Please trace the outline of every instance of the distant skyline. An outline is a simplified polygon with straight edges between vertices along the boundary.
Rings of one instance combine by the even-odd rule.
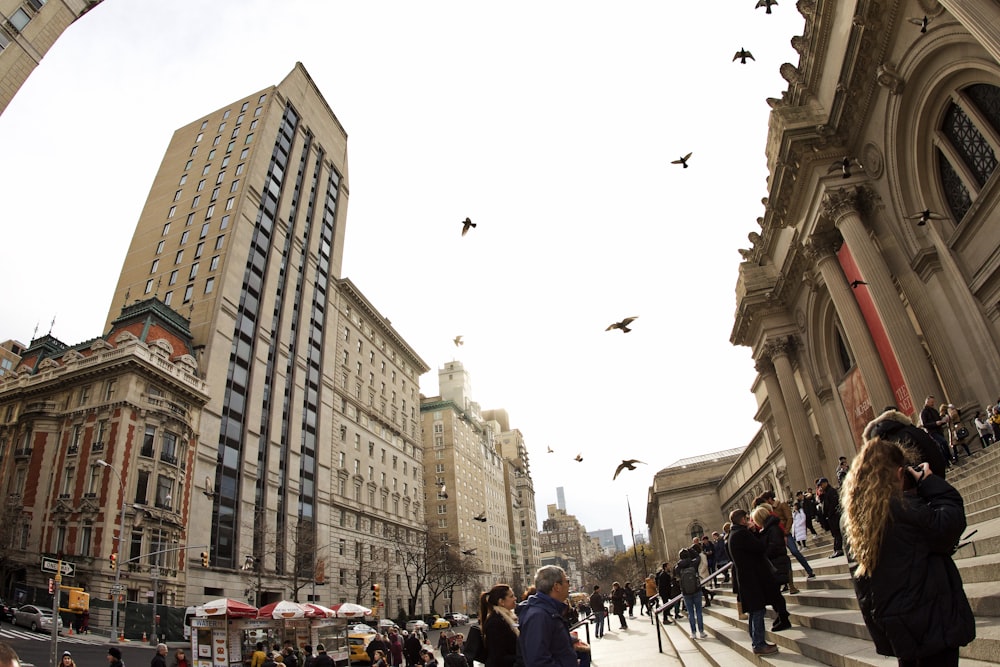
[[[749,0],[734,3],[580,2],[473,4],[454,0],[423,3],[298,0],[104,1],[66,30],[0,118],[8,242],[0,275],[8,307],[0,316],[0,337],[29,343],[36,326],[71,345],[99,336],[137,218],[172,131],[212,110],[279,81],[301,60],[348,133],[350,195],[343,271],[432,369],[420,379],[423,394],[436,396],[437,370],[453,358],[462,361],[473,378],[473,398],[485,409],[505,408],[528,445],[539,509],[556,502],[556,486],[564,486],[570,510],[587,526],[629,536],[626,494],[631,498],[634,523],[645,528],[645,498],[655,472],[681,458],[746,445],[758,429],[751,386],[756,374],[748,349],[730,346],[738,265],[767,193],[765,153],[769,107],[764,101],[787,90],[778,67],[799,61],[789,39],[802,32],[803,20],[791,2],[766,15]],[[647,462],[611,481],[614,469],[623,457]],[[607,325],[637,315],[628,334]],[[755,55],[745,66],[732,59],[744,47]],[[466,216],[478,226],[461,235]],[[687,167],[670,163],[691,152]]]

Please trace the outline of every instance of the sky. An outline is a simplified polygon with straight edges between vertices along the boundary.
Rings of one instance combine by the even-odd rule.
[[[766,13],[751,0],[717,2],[512,0],[506,2],[309,0],[106,0],[64,32],[0,118],[0,193],[3,197],[0,338],[25,342],[48,332],[70,345],[99,336],[136,222],[173,130],[284,77],[301,61],[348,132],[349,198],[343,270],[432,370],[421,378],[422,394],[438,395],[437,371],[448,361],[460,360],[471,374],[473,398],[484,409],[505,408],[528,446],[540,523],[561,485],[568,508],[590,530],[611,528],[629,543],[628,504],[638,533],[644,532],[646,498],[655,473],[679,459],[746,445],[757,431],[751,351],[730,345],[739,261],[767,194],[766,143],[769,107],[764,100],[788,90],[778,67],[799,60],[789,42],[804,26],[791,0]],[[646,462],[612,480],[615,465],[626,457]],[[638,316],[628,335],[605,327],[628,316]],[[732,58],[743,47],[755,56],[743,66]],[[461,221],[468,217],[478,226],[462,238]],[[689,169],[670,163],[690,151]]]

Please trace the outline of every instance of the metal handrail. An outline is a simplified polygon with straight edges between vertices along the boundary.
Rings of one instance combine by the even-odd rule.
[[[660,619],[660,613],[664,610],[674,605],[681,600],[684,596],[681,594],[672,598],[663,604],[653,610],[655,619],[659,652],[663,652],[662,636],[661,633],[662,623]],[[714,572],[704,579],[700,580],[700,586],[704,586],[708,582],[714,580],[717,576],[726,572],[733,567],[733,563],[729,562]]]

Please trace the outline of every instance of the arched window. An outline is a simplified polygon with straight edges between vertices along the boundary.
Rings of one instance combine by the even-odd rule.
[[[705,529],[698,523],[696,522],[691,525],[690,532],[690,536],[693,538],[701,538],[705,533]]]
[[[938,148],[938,168],[945,196],[954,219],[960,222],[970,208],[974,197],[994,172],[997,166],[996,152],[1000,146],[1000,88],[989,84],[974,84],[959,91],[957,97],[952,99],[945,112],[940,128],[940,136],[942,143]],[[953,160],[962,164],[953,164]]]

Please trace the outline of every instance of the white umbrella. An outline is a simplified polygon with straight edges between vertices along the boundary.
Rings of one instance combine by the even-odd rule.
[[[304,606],[294,601],[283,600],[278,602],[272,603],[260,608],[258,612],[258,618],[288,619],[299,618],[303,618],[311,611]]]
[[[345,618],[360,617],[366,616],[372,614],[372,610],[357,604],[351,603],[343,603],[332,607],[331,608],[337,617]]]

